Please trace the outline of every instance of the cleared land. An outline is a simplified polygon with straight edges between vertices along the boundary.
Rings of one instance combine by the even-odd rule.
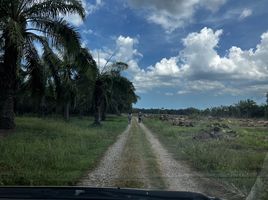
[[[244,120],[226,119],[185,118],[176,119],[157,117],[143,119],[144,123],[139,124],[135,118],[128,127],[126,117],[111,117],[100,127],[90,126],[92,118],[74,118],[68,123],[60,119],[42,119],[30,117],[17,117],[18,128],[13,132],[5,133],[0,140],[0,185],[77,185],[101,187],[118,187],[160,189],[200,192],[212,196],[216,196],[225,199],[245,199],[250,193],[248,200],[254,199],[258,195],[266,188],[262,183],[268,183],[266,175],[267,169],[262,163],[268,150],[267,137],[267,127],[260,126],[251,127],[245,126]]]
[[[81,181],[79,185],[97,186],[126,187],[130,188],[163,189],[179,191],[186,191],[199,192],[214,196],[226,197],[228,192],[222,185],[214,181],[214,182],[195,172],[184,163],[174,159],[170,153],[166,150],[152,132],[141,123],[140,124],[135,120],[133,120],[131,125],[119,138],[115,144],[111,146],[97,167],[89,172]]]
[[[122,117],[109,117],[105,123],[100,127],[96,127],[90,126],[94,119],[88,118],[74,118],[68,123],[61,119],[43,119],[31,117],[17,117],[16,121],[17,129],[5,137],[0,139],[0,185],[75,185],[77,182],[86,171],[95,167],[109,146],[117,140],[117,136],[122,133],[126,126],[127,120]]]
[[[262,169],[265,156],[268,151],[268,127],[258,126],[256,122],[254,127],[248,127],[242,120],[230,119],[214,119],[196,118],[179,120],[159,119],[159,115],[158,117],[144,119],[144,122],[156,135],[160,142],[165,146],[175,159],[188,164],[196,171],[201,172],[207,177],[223,184],[226,189],[237,195],[235,198],[246,198],[255,182],[256,178]]]

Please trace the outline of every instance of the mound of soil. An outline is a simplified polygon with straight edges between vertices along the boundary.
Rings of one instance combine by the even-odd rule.
[[[192,138],[198,140],[215,139],[231,139],[237,137],[236,131],[232,130],[228,125],[224,124],[221,124],[215,123],[209,126],[212,127],[208,130],[203,130]],[[215,126],[216,125],[218,126]]]
[[[241,119],[239,120],[240,124],[240,125],[248,127],[268,127],[268,121],[266,120],[257,120],[259,121],[252,119]]]
[[[189,127],[193,127],[194,126],[192,121],[190,120],[181,119],[177,120],[173,120],[172,123],[173,126],[178,126]]]

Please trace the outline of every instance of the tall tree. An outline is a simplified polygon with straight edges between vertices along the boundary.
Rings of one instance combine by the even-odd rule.
[[[91,88],[92,91],[97,71],[96,63],[87,49],[81,48],[77,52],[69,54],[68,51],[59,52],[60,55],[55,54],[51,54],[47,56],[44,56],[45,63],[48,65],[57,66],[56,69],[54,66],[51,72],[50,76],[54,81],[54,86],[56,93],[57,107],[62,108],[63,105],[64,111],[64,118],[69,121],[69,117],[70,107],[72,103],[74,105],[80,93],[84,93],[82,94],[86,95],[91,92],[86,89]]]
[[[122,111],[130,111],[132,108],[132,104],[137,102],[138,97],[135,93],[135,88],[132,83],[126,78],[121,75],[122,71],[128,68],[128,65],[122,62],[115,62],[107,67],[105,73],[99,74],[96,84],[95,90],[94,97],[95,124],[100,124],[100,120],[105,120],[106,116],[106,112],[109,110],[120,115]]]
[[[3,61],[0,66],[0,129],[11,129],[15,127],[14,118],[14,97],[16,94],[18,79],[18,72],[22,58],[28,62],[28,67],[34,68],[38,67],[40,62],[36,56],[36,52],[34,43],[38,42],[39,44],[43,45],[46,51],[51,51],[50,46],[56,46],[59,48],[65,48],[69,51],[75,51],[80,48],[80,43],[78,34],[73,27],[69,25],[66,21],[59,17],[68,14],[79,14],[83,19],[85,15],[85,11],[80,0],[41,0],[0,0],[0,31],[2,35],[0,40],[4,41],[3,48]],[[26,56],[27,52],[33,52]]]
[[[110,100],[109,109],[117,114],[121,114],[123,112],[130,112],[132,109],[132,104],[137,102],[138,98],[139,98],[135,93],[135,88],[133,84],[127,78],[122,76],[119,74],[113,74],[112,80],[113,80],[112,88],[112,92]]]

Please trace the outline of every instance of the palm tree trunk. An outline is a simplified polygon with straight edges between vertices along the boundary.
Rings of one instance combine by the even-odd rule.
[[[106,112],[107,108],[106,103],[101,104],[103,105],[101,111],[101,121],[105,121],[106,119]]]
[[[100,125],[101,123],[100,124],[101,118],[101,106],[103,93],[102,88],[102,82],[99,80],[97,80],[95,84],[94,95],[93,93],[94,101],[94,125]]]
[[[15,116],[14,111],[14,95],[10,92],[4,91],[8,94],[3,94],[1,91],[0,104],[0,129],[11,129],[15,128],[15,124],[14,120]]]
[[[64,109],[64,119],[67,121],[69,121],[70,117],[69,114],[70,106],[70,102],[69,101],[65,104]]]
[[[101,107],[100,106],[96,106],[94,109],[94,125],[100,125],[101,123],[100,124],[101,119],[100,121],[101,117]]]
[[[17,81],[17,68],[19,61],[19,52],[15,45],[11,43],[9,39],[6,39],[5,43],[4,52],[4,61],[5,62],[0,65],[0,129],[11,129],[15,128],[15,124],[14,119],[15,119],[14,108],[14,96],[16,91],[17,85],[16,87]]]
[[[41,117],[45,117],[45,113],[46,105],[45,100],[45,96],[42,96],[41,99],[40,108],[41,114],[40,112],[41,116]]]

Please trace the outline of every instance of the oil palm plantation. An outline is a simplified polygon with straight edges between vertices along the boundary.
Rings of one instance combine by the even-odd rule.
[[[36,44],[41,45],[46,52],[52,52],[51,47],[56,47],[70,52],[74,52],[81,48],[78,34],[75,29],[59,16],[63,16],[67,14],[79,14],[83,19],[85,15],[85,11],[80,0],[41,0],[0,0],[0,44],[1,48],[0,57],[0,112],[0,129],[11,129],[15,127],[14,118],[14,98],[17,92],[18,78],[18,73],[22,63],[28,68],[30,68],[34,71],[40,67],[40,59],[37,55]]]
[[[69,53],[68,51],[58,52],[58,55],[52,52],[45,52],[43,58],[45,66],[49,66],[50,69],[47,77],[46,78],[47,80],[51,79],[56,81],[50,82],[50,86],[53,87],[56,94],[55,97],[58,110],[64,110],[64,118],[69,121],[69,116],[70,108],[71,104],[75,106],[77,102],[81,103],[81,93],[85,96],[89,95],[90,96],[93,90],[93,86],[95,81],[97,70],[96,64],[93,58],[87,49],[81,47],[77,52],[73,53]]]

